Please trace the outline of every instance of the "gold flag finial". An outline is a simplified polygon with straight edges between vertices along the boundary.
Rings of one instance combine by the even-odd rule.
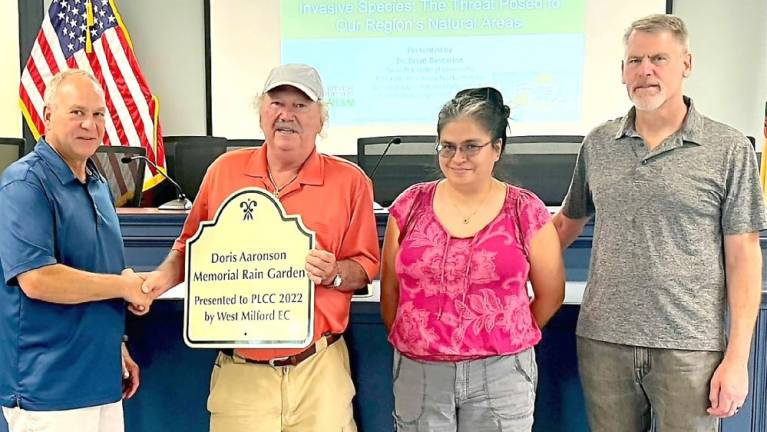
[[[86,45],[85,49],[86,53],[92,53],[93,47],[92,49],[91,30],[94,25],[94,18],[92,4],[91,0],[86,0],[86,8],[87,12],[86,25]]]

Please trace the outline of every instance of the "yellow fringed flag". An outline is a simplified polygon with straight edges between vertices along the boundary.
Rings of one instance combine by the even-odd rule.
[[[767,201],[767,135],[767,103],[765,103],[764,133],[764,143],[762,149],[760,172],[760,180],[764,197]]]

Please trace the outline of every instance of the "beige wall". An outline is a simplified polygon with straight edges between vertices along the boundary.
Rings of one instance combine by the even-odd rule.
[[[747,135],[756,136],[758,144],[763,142],[763,126],[765,107],[767,100],[767,0],[740,0],[731,2],[719,0],[674,0],[674,13],[683,18],[688,26],[693,56],[693,71],[686,83],[685,92],[694,99],[697,107],[706,115],[735,127]]]
[[[117,0],[116,5],[130,34],[138,61],[152,91],[160,100],[160,112],[163,135],[206,135],[206,129],[204,15],[203,0]]]
[[[18,22],[18,10],[16,1],[8,0],[0,0],[0,137],[22,137],[21,116],[18,106],[18,90],[20,76],[19,57]]]

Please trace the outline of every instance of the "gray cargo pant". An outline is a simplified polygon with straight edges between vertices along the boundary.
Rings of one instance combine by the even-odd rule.
[[[394,363],[394,383],[395,409],[393,413],[397,432],[510,432],[531,431],[538,373],[533,348],[514,355],[496,356],[475,360],[456,362],[428,362],[412,360],[395,352]]]

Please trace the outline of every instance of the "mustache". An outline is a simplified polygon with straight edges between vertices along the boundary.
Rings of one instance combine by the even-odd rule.
[[[282,121],[276,121],[274,127],[276,129],[287,130],[293,132],[297,132],[299,131],[297,127],[294,123],[290,122]]]

